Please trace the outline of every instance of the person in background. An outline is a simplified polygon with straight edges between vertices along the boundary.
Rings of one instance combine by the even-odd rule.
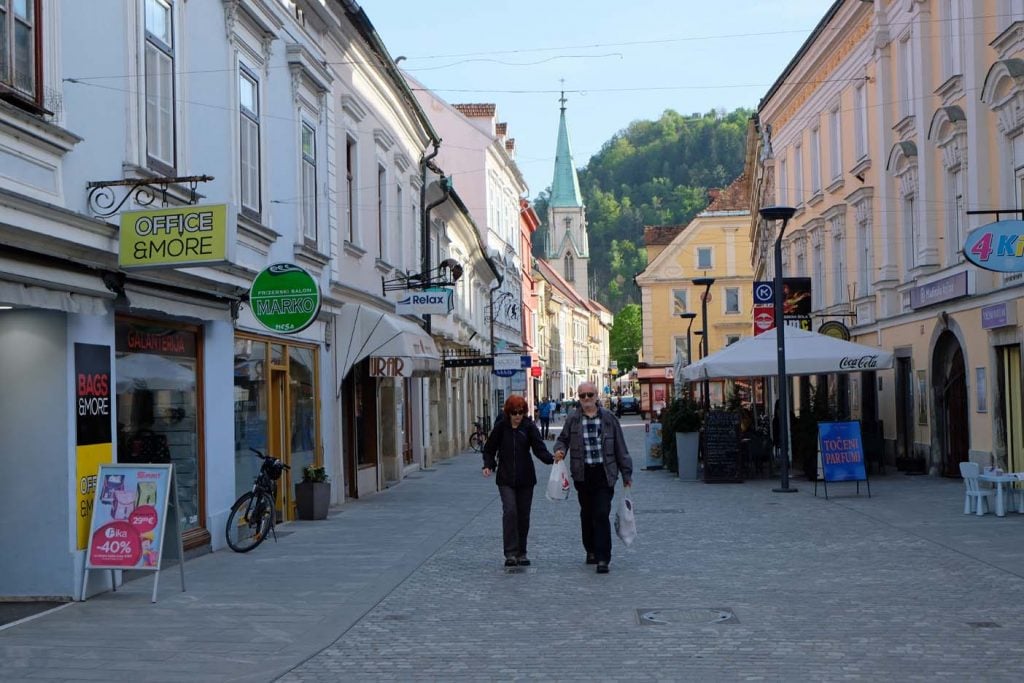
[[[540,429],[543,439],[548,439],[550,431],[550,421],[553,408],[553,403],[550,399],[546,398],[541,403],[538,412],[540,424]]]
[[[611,526],[609,518],[615,483],[621,473],[624,488],[631,487],[632,461],[625,443],[621,425],[613,413],[597,404],[597,388],[592,382],[582,382],[578,389],[580,408],[569,414],[556,441],[554,459],[559,463],[569,452],[570,458],[569,469],[577,492],[580,509],[582,543],[586,552],[586,564],[596,564],[597,573],[608,574],[611,555]]]
[[[503,544],[506,567],[528,566],[532,563],[527,556],[527,544],[533,495],[537,480],[531,453],[547,465],[554,462],[536,424],[526,416],[527,404],[523,396],[513,395],[508,398],[483,447],[483,477],[489,477],[496,472],[496,481],[502,503]]]

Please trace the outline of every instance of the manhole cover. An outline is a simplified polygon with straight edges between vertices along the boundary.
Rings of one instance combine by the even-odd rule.
[[[740,623],[732,610],[727,608],[648,608],[635,610],[639,625],[656,626],[691,624]]]

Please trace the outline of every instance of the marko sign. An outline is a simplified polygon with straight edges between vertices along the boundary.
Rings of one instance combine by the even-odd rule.
[[[257,321],[265,327],[273,331],[286,334],[293,334],[304,330],[316,320],[321,306],[321,295],[317,281],[306,271],[297,265],[286,263],[278,263],[270,266],[259,273],[252,283],[249,295],[251,310]]]

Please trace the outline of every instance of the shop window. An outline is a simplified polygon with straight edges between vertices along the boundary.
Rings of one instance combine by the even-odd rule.
[[[234,414],[235,454],[234,463],[236,496],[250,489],[258,473],[260,462],[253,454],[252,448],[267,453],[267,424],[268,418],[266,369],[267,343],[250,339],[236,339],[234,355]]]
[[[184,533],[203,527],[200,478],[198,394],[198,334],[192,329],[175,328],[141,321],[117,321],[116,334],[117,460],[122,463],[172,463],[177,484],[181,528]]]
[[[314,352],[312,348],[296,347],[289,347],[289,392],[290,396],[289,417],[291,434],[290,441],[290,461],[293,479],[297,481],[301,479],[302,468],[316,463],[317,444],[316,374]]]

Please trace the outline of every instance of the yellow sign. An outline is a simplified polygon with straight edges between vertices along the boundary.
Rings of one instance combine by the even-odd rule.
[[[127,268],[173,267],[191,265],[209,265],[228,261],[233,238],[229,239],[229,232],[233,225],[233,213],[227,204],[202,206],[187,206],[153,210],[121,213],[119,260],[119,267]]]
[[[112,462],[112,443],[101,443],[76,447],[77,470],[76,505],[77,548],[81,550],[86,548],[87,544],[94,501],[97,495],[97,477],[99,465]]]

